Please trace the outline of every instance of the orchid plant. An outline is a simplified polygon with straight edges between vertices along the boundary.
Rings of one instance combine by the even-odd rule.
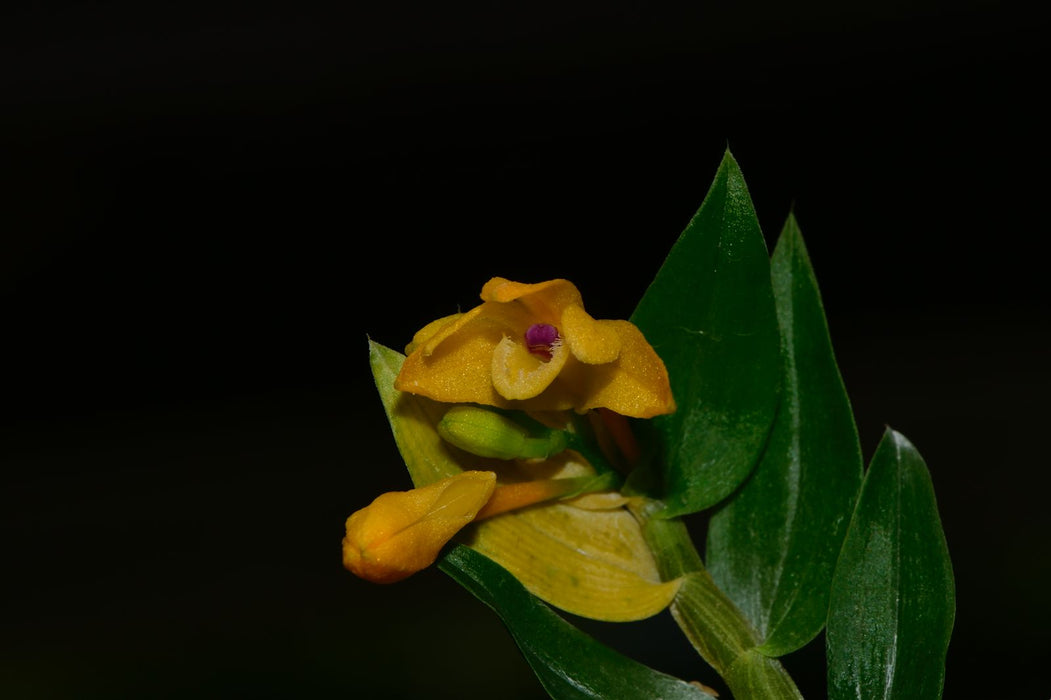
[[[379,396],[415,488],[383,495],[348,518],[342,547],[345,567],[363,579],[389,584],[436,564],[499,615],[552,698],[711,698],[714,673],[738,700],[803,697],[779,659],[825,635],[829,698],[939,698],[955,606],[952,570],[927,467],[912,443],[889,427],[865,470],[851,407],[833,353],[820,295],[798,225],[790,215],[770,256],[739,167],[727,151],[704,202],[671,251],[629,320],[598,320],[587,314],[580,291],[566,279],[527,284],[494,277],[482,288],[480,306],[432,322],[417,332],[403,352],[370,341],[370,360]],[[624,622],[648,618],[667,609],[701,658],[696,680],[676,679],[620,654],[574,626],[556,610],[595,620]],[[685,518],[708,512],[703,558]]]

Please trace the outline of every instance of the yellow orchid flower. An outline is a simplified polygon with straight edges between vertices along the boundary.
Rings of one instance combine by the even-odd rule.
[[[636,326],[625,320],[594,320],[584,309],[580,293],[570,281],[559,279],[533,284],[517,283],[496,276],[484,285],[481,294],[482,304],[467,312],[439,319],[421,329],[406,350],[408,355],[395,384],[396,389],[448,403],[472,403],[524,410],[588,410],[602,407],[630,417],[647,418],[674,411],[675,407],[665,365]]]
[[[344,564],[355,574],[373,581],[394,581],[407,576],[406,569],[427,567],[451,538],[480,552],[510,571],[528,590],[550,604],[576,615],[610,622],[646,619],[666,608],[675,597],[683,580],[663,581],[637,521],[627,507],[628,500],[613,488],[619,477],[612,473],[599,474],[581,455],[570,448],[550,455],[555,438],[521,434],[518,428],[476,407],[452,406],[395,389],[394,383],[407,359],[402,354],[370,341],[370,364],[396,442],[418,492],[477,472],[496,474],[497,483],[460,532],[452,532],[440,542],[429,538],[390,538],[362,536],[358,530],[385,530],[380,526],[361,526],[371,518],[350,516],[344,547]],[[371,517],[396,523],[411,523],[429,514],[429,506],[401,516],[384,506],[384,513]],[[383,563],[396,569],[397,576],[388,576],[384,568],[375,564],[368,568],[358,563],[358,559],[376,561],[371,542],[388,558]],[[502,459],[517,454],[526,458]]]

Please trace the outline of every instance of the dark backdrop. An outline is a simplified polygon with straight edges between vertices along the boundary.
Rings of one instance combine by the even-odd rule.
[[[562,275],[576,281],[595,317],[626,317],[705,193],[727,146],[742,167],[771,246],[789,210],[795,210],[815,265],[867,458],[887,423],[908,435],[929,461],[956,570],[960,610],[949,658],[947,697],[1048,697],[1049,577],[1046,432],[1048,382],[1045,73],[1037,66],[1045,27],[999,2],[677,6],[620,2],[388,6],[383,9],[282,4],[62,3],[4,10],[0,28],[0,285],[4,354],[0,454],[6,479],[0,511],[5,553],[0,695],[15,697],[540,697],[542,693],[496,618],[436,570],[389,588],[358,582],[338,564],[343,519],[379,492],[408,485],[368,375],[366,338],[399,348],[424,321],[474,304],[482,283],[494,274],[530,282]],[[713,681],[663,616],[641,627],[642,646],[616,628],[593,629],[669,673]],[[786,660],[810,698],[822,697],[820,646]]]

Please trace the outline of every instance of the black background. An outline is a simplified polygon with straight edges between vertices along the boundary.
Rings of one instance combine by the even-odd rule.
[[[0,284],[4,354],[0,454],[7,483],[0,493],[5,555],[0,693],[7,697],[542,697],[542,693],[496,618],[436,570],[389,588],[365,584],[340,568],[342,519],[379,492],[408,486],[367,372],[367,337],[398,348],[427,320],[472,305],[488,277],[574,279],[596,317],[626,317],[705,194],[727,146],[744,172],[769,244],[794,209],[810,249],[867,458],[887,423],[915,442],[930,465],[958,580],[958,621],[949,656],[946,697],[1048,697],[1049,535],[1046,395],[1048,388],[1046,71],[1039,65],[1047,27],[1001,3],[669,5],[540,2],[521,4],[343,6],[91,3],[7,9],[0,24]],[[641,626],[588,628],[664,671],[715,683],[663,616]],[[819,644],[785,660],[808,697],[824,695]]]

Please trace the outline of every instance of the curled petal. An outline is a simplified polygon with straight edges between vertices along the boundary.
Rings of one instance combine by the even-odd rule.
[[[567,280],[557,279],[532,284],[515,282],[499,277],[494,277],[485,284],[480,295],[483,301],[489,301],[501,303],[520,302],[535,314],[557,320],[561,309],[571,304],[582,305],[581,295],[575,286]]]
[[[456,323],[463,315],[462,313],[457,313],[437,319],[429,323],[415,333],[413,339],[406,347],[405,352],[408,354],[413,352],[417,348],[425,344],[437,335],[446,336],[451,332]]]
[[[643,418],[674,412],[675,404],[665,366],[636,326],[627,321],[602,321],[616,333],[620,340],[621,353],[615,362],[602,365],[589,365],[586,372],[581,372],[577,379],[583,384],[575,389],[578,394],[585,397],[583,408],[589,409],[606,408],[622,415]]]
[[[491,379],[494,387],[499,394],[506,399],[515,400],[530,399],[536,397],[549,387],[565,366],[569,353],[564,346],[557,344],[550,348],[550,359],[544,359],[531,352],[526,344],[506,336],[494,350],[491,363]]]
[[[574,357],[585,364],[606,364],[617,360],[621,350],[621,340],[609,321],[597,321],[585,312],[582,306],[572,305],[564,310],[561,319],[562,329]]]

